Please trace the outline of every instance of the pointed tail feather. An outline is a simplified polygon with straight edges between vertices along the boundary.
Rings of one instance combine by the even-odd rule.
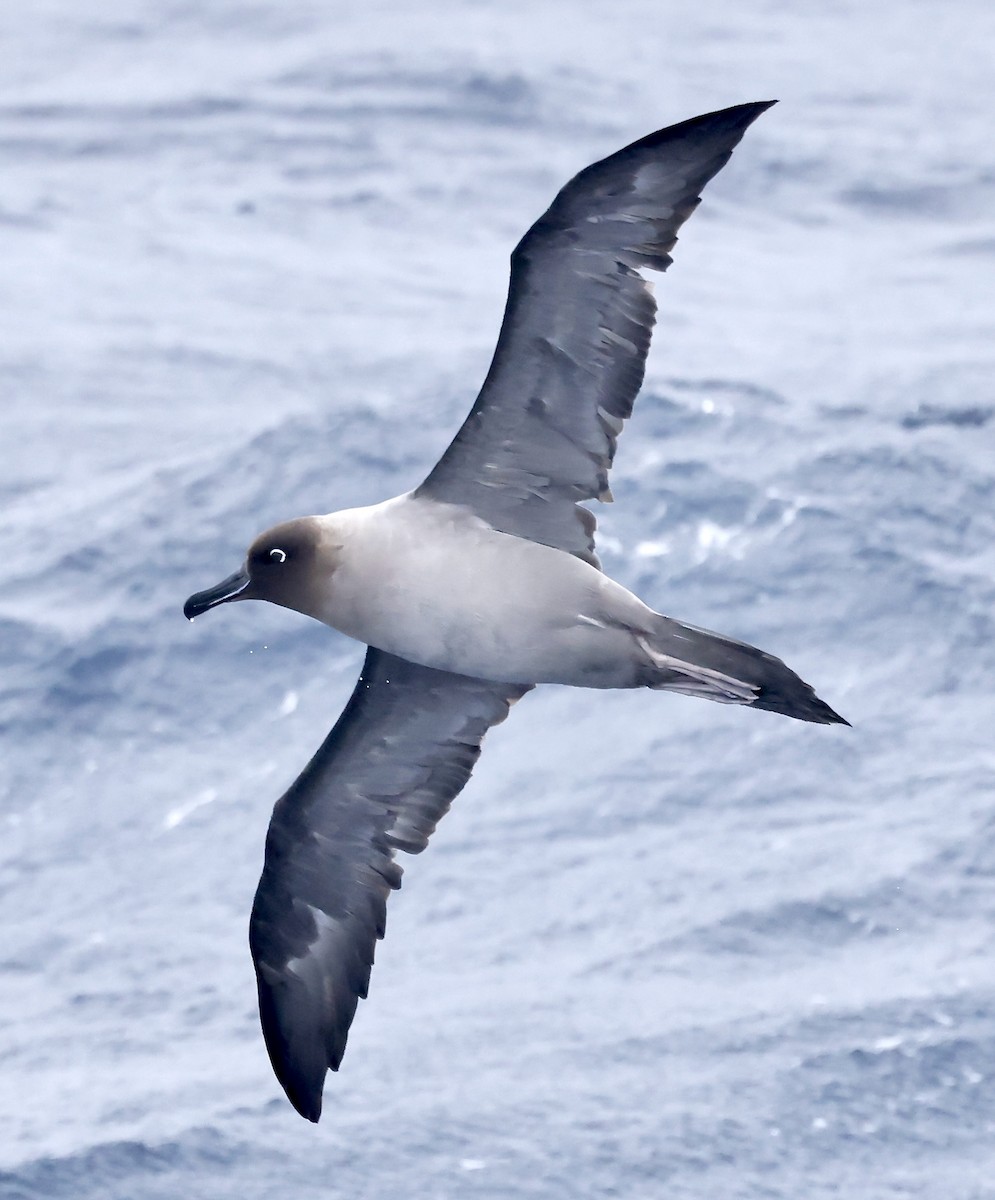
[[[746,705],[813,723],[850,725],[847,721],[820,699],[811,687],[779,659],[746,643],[661,616],[658,625],[650,636],[639,640],[656,671],[648,686],[695,695],[721,702]]]

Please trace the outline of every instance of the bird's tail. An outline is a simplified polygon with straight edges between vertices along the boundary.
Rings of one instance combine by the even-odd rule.
[[[645,685],[658,689],[674,691],[722,702],[746,705],[810,722],[849,724],[816,695],[813,689],[779,659],[748,644],[659,615],[651,633],[639,637],[638,641],[650,664]]]

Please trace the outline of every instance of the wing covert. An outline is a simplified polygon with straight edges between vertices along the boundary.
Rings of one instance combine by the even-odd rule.
[[[421,852],[442,816],[468,780],[487,729],[506,718],[510,705],[530,688],[490,682],[426,668],[371,648],[354,692],[338,722],[295,783],[277,803],[268,831],[264,866],[250,917],[250,946],[256,971],[263,1034],[274,1070],[297,1111],[314,1122],[319,1119],[325,1070],[338,1068],[359,998],[366,997],[376,940],[384,935],[387,896],[400,885],[402,870],[394,860],[395,851]]]
[[[563,549],[599,566],[594,547],[595,517],[578,502],[591,499],[611,500],[608,478],[618,438],[641,386],[656,310],[651,288],[639,269],[666,270],[679,228],[699,203],[702,188],[728,160],[747,127],[773,102],[758,102],[707,114],[652,134],[581,171],[560,192],[549,209],[526,234],[512,255],[509,295],[496,350],[480,394],[455,439],[418,490],[438,500],[466,505],[498,530]]]

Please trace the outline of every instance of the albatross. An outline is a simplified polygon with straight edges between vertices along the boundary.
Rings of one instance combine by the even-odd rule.
[[[755,102],[703,115],[648,135],[576,174],[512,252],[508,302],[491,366],[470,413],[440,460],[415,490],[372,506],[290,520],[257,536],[238,572],[187,599],[183,612],[189,619],[226,602],[262,599],[315,618],[368,646],[362,673],[343,713],[306,768],[274,807],[249,932],[263,1034],[273,1069],[297,1112],[317,1122],[327,1070],[340,1066],[358,999],[366,997],[376,941],[384,936],[387,897],[402,882],[396,852],[419,853],[469,778],[486,733],[537,683],[671,691],[825,724],[848,724],[778,658],[745,643],[659,614],[602,571],[594,545],[595,518],[582,501],[611,499],[608,478],[619,436],[640,389],[657,306],[642,270],[665,271],[680,227],[699,203],[703,186],[724,166],[749,125],[774,102]]]

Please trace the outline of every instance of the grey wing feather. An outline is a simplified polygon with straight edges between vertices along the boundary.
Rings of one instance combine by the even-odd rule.
[[[338,1069],[359,998],[366,997],[376,940],[384,935],[387,896],[400,885],[402,871],[393,858],[397,849],[418,853],[470,776],[487,729],[506,718],[510,705],[530,689],[526,686],[495,683],[433,670],[370,648],[360,679],[342,716],[303,773],[277,803],[268,832],[264,866],[250,918],[250,946],[256,971],[262,1027],[272,1065],[292,1104],[306,1118],[318,1120],[326,1069]]]
[[[494,358],[481,392],[459,433],[418,491],[435,499],[466,505],[499,530],[563,549],[597,565],[593,538],[595,519],[578,501],[611,498],[607,481],[618,438],[641,385],[656,309],[651,289],[638,269],[666,270],[679,228],[698,204],[702,188],[725,164],[748,126],[773,102],[757,102],[707,114],[650,135],[578,173],[514,250],[508,301]]]

